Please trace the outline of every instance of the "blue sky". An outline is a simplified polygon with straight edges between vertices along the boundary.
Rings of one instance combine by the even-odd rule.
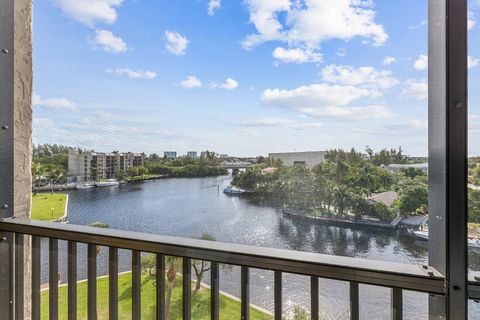
[[[121,0],[37,0],[34,5],[34,143],[59,143],[103,151],[115,150],[154,153],[175,150],[182,154],[190,150],[209,150],[241,156],[265,155],[269,152],[318,150],[355,147],[362,150],[368,145],[376,149],[401,146],[410,155],[427,155],[427,0],[382,1],[364,0],[179,0],[175,1]],[[477,155],[480,151],[480,43],[470,42],[470,153]],[[478,39],[480,34],[480,0],[470,2],[469,39]]]

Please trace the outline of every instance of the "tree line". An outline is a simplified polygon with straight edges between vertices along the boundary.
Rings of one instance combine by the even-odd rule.
[[[383,150],[377,153],[367,148],[367,155],[363,154],[353,149],[346,151],[339,149],[329,150],[325,156],[325,161],[311,168],[302,165],[290,166],[283,166],[278,160],[273,163],[266,158],[261,159],[257,165],[235,175],[232,184],[240,188],[251,191],[254,195],[268,198],[280,206],[305,213],[316,215],[330,215],[344,217],[354,215],[357,219],[367,214],[389,222],[399,214],[426,214],[428,210],[428,184],[426,172],[420,169],[409,167],[396,173],[379,166],[384,162],[390,164],[398,162],[408,163],[408,157],[403,155],[401,149]],[[400,197],[391,205],[387,205],[381,202],[372,203],[369,199],[373,193],[380,193],[388,191],[396,191]],[[272,165],[277,169],[268,174],[263,169]]]

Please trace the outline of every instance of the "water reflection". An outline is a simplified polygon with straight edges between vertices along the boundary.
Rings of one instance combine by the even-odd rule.
[[[426,263],[428,254],[427,242],[417,240],[405,230],[392,230],[367,227],[347,228],[328,225],[300,217],[284,217],[281,210],[264,201],[235,197],[229,197],[218,191],[229,185],[230,177],[191,179],[173,179],[123,185],[116,187],[73,191],[69,192],[69,223],[84,225],[99,221],[109,224],[111,228],[135,231],[197,238],[206,232],[214,236],[217,241],[354,257],[418,264]],[[321,311],[325,319],[340,319],[348,313],[348,283],[320,278]],[[272,272],[261,270],[251,270],[252,282],[251,302],[269,310],[273,311],[272,287],[273,283]],[[309,306],[309,278],[287,275],[284,280],[285,293],[286,310],[296,304]],[[364,297],[370,306],[362,310],[363,315],[372,317],[372,312],[382,310],[389,305],[389,296],[374,290],[363,290]],[[238,267],[229,271],[221,270],[221,289],[238,297],[240,285]],[[412,298],[412,292],[405,295],[411,319],[424,319],[426,314],[426,300]],[[99,275],[108,274],[108,250],[102,250],[98,257]],[[60,243],[60,269],[62,279],[66,279],[66,262],[65,245]],[[469,260],[471,269],[480,270],[480,252],[471,250]],[[85,248],[81,247],[79,259],[79,279],[86,276]],[[119,263],[120,271],[130,269],[130,253],[122,251]],[[45,244],[42,259],[42,281],[48,281],[48,258]]]

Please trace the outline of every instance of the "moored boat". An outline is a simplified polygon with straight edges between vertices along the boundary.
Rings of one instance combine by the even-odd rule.
[[[94,187],[95,185],[92,183],[80,183],[76,185],[75,188],[79,190],[85,189],[89,189]]]
[[[119,184],[119,182],[117,180],[113,179],[107,179],[109,180],[105,180],[97,182],[95,184],[96,187],[101,187],[118,186]]]
[[[468,237],[467,242],[468,247],[476,248],[480,248],[480,239],[474,238],[469,238]],[[428,240],[429,238],[429,236],[428,231],[413,231],[414,235],[418,238],[422,240]]]
[[[245,190],[236,187],[230,186],[229,186],[222,191],[226,194],[233,195],[240,195],[245,193]]]

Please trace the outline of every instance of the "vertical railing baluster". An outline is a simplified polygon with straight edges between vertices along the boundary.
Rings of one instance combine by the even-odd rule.
[[[156,304],[157,320],[166,320],[165,292],[165,268],[166,270],[165,261],[165,256],[157,253],[156,258],[156,299],[157,303]]]
[[[24,319],[24,257],[24,235],[16,233],[15,236],[15,295],[14,293],[15,301],[15,319]]]
[[[319,320],[319,281],[318,277],[314,276],[311,276],[311,320]]]
[[[32,286],[31,297],[32,309],[31,311],[32,315],[32,320],[39,320],[41,316],[40,301],[40,284],[41,278],[40,280],[41,269],[40,271],[41,265],[41,238],[36,236],[32,236],[32,275],[31,273],[32,279],[31,278]]]
[[[248,267],[242,265],[241,270],[241,319],[244,320],[249,320],[250,318],[250,271]]]
[[[97,254],[97,246],[94,244],[88,244],[88,264],[87,269],[88,287],[87,310],[87,314],[88,320],[97,320],[97,290],[96,286],[97,274],[97,260],[96,262]]]
[[[132,254],[132,320],[139,320],[141,317],[141,252],[133,249]]]
[[[110,246],[109,251],[109,320],[118,320],[118,249]]]
[[[357,282],[350,282],[350,319],[353,320],[359,320],[359,286]]]
[[[277,320],[281,320],[283,311],[282,308],[282,272],[280,271],[274,271],[274,319]]]
[[[13,320],[15,316],[15,307],[14,303],[15,297],[15,276],[16,272],[15,267],[15,246],[14,242],[15,234],[13,233],[7,233],[8,251],[8,256],[6,260],[8,261],[8,290],[9,310],[3,314],[8,315],[9,319]],[[0,242],[4,241],[3,238]]]
[[[51,238],[49,240],[49,319],[54,320],[58,319],[58,240]]]
[[[392,309],[391,313],[392,317],[392,320],[402,320],[403,318],[403,294],[402,289],[398,288],[392,288],[391,291],[391,299]]]
[[[190,320],[191,318],[191,259],[189,258],[183,258],[183,268],[182,266],[183,272],[183,320]]]
[[[219,320],[219,266],[217,262],[211,262],[211,316],[211,320]]]
[[[68,241],[68,256],[67,260],[68,270],[67,280],[68,284],[68,320],[77,320],[77,243],[73,241]]]

